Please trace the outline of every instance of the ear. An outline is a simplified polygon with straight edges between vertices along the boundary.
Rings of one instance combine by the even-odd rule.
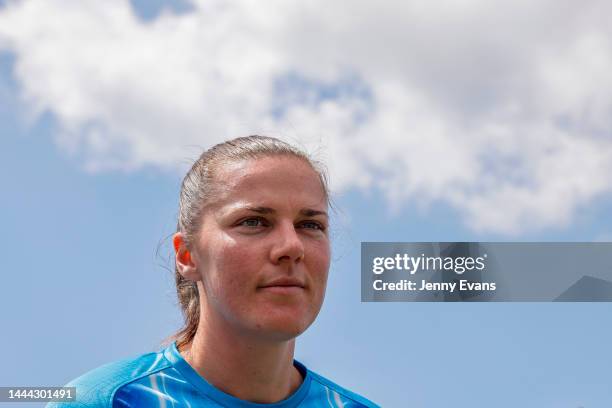
[[[178,232],[173,235],[173,244],[175,251],[176,268],[181,275],[186,279],[192,281],[199,281],[201,278],[197,270],[197,266],[194,262],[191,251],[187,248],[184,235],[180,232]]]

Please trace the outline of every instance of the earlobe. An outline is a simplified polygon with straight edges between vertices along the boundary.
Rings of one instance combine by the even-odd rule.
[[[176,232],[173,237],[173,244],[175,252],[176,267],[178,271],[184,278],[193,281],[197,281],[201,279],[197,271],[197,265],[193,261],[191,251],[187,247],[183,234],[180,232]]]

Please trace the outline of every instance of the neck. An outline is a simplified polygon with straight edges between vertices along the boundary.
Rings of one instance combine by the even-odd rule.
[[[235,333],[226,322],[214,321],[210,318],[202,317],[206,314],[202,314],[195,337],[191,343],[181,348],[180,352],[188,363],[207,381],[217,388],[226,393],[243,400],[259,403],[273,403],[283,400],[295,392],[302,382],[302,376],[293,365],[295,339],[278,341],[262,340],[240,333]]]

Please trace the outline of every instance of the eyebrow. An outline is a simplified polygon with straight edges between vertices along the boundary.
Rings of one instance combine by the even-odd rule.
[[[304,216],[308,216],[308,217],[321,215],[327,217],[329,215],[324,211],[317,210],[308,208],[304,208],[300,210],[300,214]],[[273,214],[277,212],[274,209],[269,207],[251,207],[249,206],[244,208],[244,209],[261,214]]]

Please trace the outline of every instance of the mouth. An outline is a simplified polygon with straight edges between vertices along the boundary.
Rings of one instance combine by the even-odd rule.
[[[289,296],[292,295],[296,295],[303,292],[304,288],[300,286],[266,286],[258,288],[258,291],[266,293]]]
[[[293,278],[279,278],[266,283],[258,287],[258,291],[259,290],[267,291],[282,294],[287,294],[296,293],[305,290],[305,284],[301,280]]]

